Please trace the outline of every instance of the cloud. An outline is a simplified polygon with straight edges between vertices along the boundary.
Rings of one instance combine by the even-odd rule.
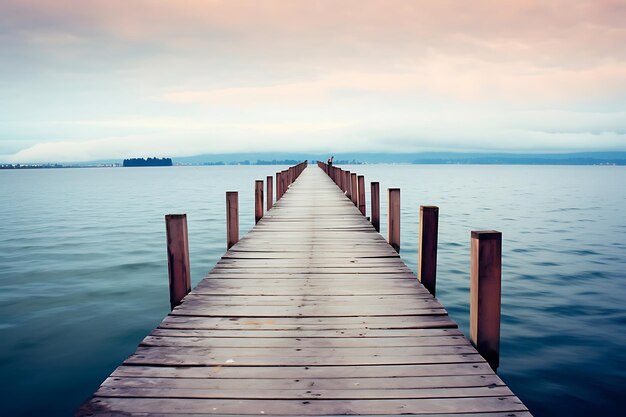
[[[474,1],[470,3],[447,0],[361,0],[298,2],[289,1],[191,0],[172,2],[104,0],[4,0],[0,5],[0,154],[12,160],[83,160],[155,153],[170,155],[245,150],[309,150],[338,147],[357,151],[446,149],[517,150],[625,149],[623,112],[626,107],[626,6],[623,1]]]
[[[626,113],[594,113],[551,111],[517,112],[503,112],[492,108],[488,114],[484,109],[470,110],[458,109],[445,111],[426,111],[412,115],[408,113],[387,114],[375,119],[344,123],[345,117],[319,122],[264,123],[234,124],[191,123],[187,119],[155,120],[99,120],[69,122],[76,125],[88,125],[100,128],[117,128],[124,126],[138,128],[157,127],[154,133],[75,140],[63,140],[35,144],[2,159],[7,162],[65,162],[147,156],[172,157],[211,153],[310,151],[315,152],[344,152],[365,150],[373,152],[472,151],[557,151],[622,150],[626,144]],[[569,126],[567,131],[560,131],[562,126]]]
[[[82,138],[78,140],[58,140],[32,145],[13,154],[0,156],[0,160],[11,163],[28,162],[75,162],[95,160],[153,156],[163,157],[184,156],[206,153],[209,148],[211,153],[227,153],[246,152],[253,150],[270,152],[295,151],[302,149],[302,140],[316,141],[315,149],[332,149],[335,135],[329,136],[329,132],[343,131],[348,126],[344,123],[333,122],[262,124],[201,124],[191,125],[182,120],[171,120],[165,123],[157,120],[156,125],[161,128],[158,133],[96,138]],[[113,120],[111,121],[81,121],[72,123],[104,127],[122,127],[127,121]],[[136,127],[155,126],[147,120],[129,122]]]

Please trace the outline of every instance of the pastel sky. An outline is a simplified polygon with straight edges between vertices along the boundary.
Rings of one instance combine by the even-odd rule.
[[[558,152],[626,150],[626,0],[593,0],[425,1],[417,0],[249,1],[227,0],[0,0],[0,162],[82,161],[139,156],[183,156],[199,154],[261,151],[370,152],[485,151]]]

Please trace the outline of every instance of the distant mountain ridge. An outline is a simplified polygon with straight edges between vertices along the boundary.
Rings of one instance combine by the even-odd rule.
[[[414,153],[346,153],[332,153],[336,161],[346,161],[362,163],[399,163],[422,164],[478,164],[551,165],[626,165],[626,152],[592,152],[535,154],[527,153],[464,153],[442,152]],[[240,154],[209,154],[186,157],[173,158],[174,164],[197,164],[222,162],[227,164],[236,163],[245,163],[256,164],[258,160],[263,164],[273,161],[327,160],[332,154],[310,153],[242,153]]]

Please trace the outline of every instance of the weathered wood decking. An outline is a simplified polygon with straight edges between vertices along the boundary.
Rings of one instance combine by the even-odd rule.
[[[433,416],[529,417],[530,413],[469,343],[440,304],[419,283],[414,274],[321,169],[314,166],[307,168],[284,196],[242,240],[229,250],[205,279],[143,341],[135,353],[113,372],[91,399],[78,412],[78,416],[157,415],[331,415],[354,414],[370,415],[427,414]]]

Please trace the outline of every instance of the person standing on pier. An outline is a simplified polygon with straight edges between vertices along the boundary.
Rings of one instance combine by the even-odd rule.
[[[334,156],[332,156],[328,159],[327,163],[329,167],[332,167],[333,160]]]

